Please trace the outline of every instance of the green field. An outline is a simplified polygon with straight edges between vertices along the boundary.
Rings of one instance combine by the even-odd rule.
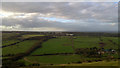
[[[5,41],[6,40],[2,41],[2,46],[8,45],[19,41],[20,40],[7,40]]]
[[[56,39],[51,39],[46,42],[42,44],[42,48],[38,49],[31,54],[34,55],[39,54],[37,55],[41,54],[45,54],[58,53],[73,53],[74,51],[71,45],[71,43],[68,38],[54,38]],[[51,44],[51,42],[52,42],[52,43]]]
[[[119,65],[119,61],[108,61],[110,62],[106,61],[98,61],[100,62],[95,62],[87,63],[87,62],[79,64],[57,64],[44,66],[33,66],[29,67],[31,66],[27,67],[20,67],[23,68],[86,68],[86,66],[92,68],[100,68],[98,67],[103,68],[114,68],[115,65],[115,68],[120,68],[118,67]]]
[[[70,42],[72,42],[69,37],[60,37],[53,39],[48,40],[48,41],[43,43],[42,46],[42,48],[38,49],[34,52],[31,54],[34,55],[46,54],[59,53],[74,53],[74,48],[73,50],[72,45],[76,48],[89,48],[96,47],[100,48],[100,44],[98,44],[102,41],[100,41],[98,37],[90,37],[84,36],[86,37],[77,36],[76,38],[75,36],[75,40],[73,37],[73,44]],[[108,42],[109,38],[110,37],[103,37],[103,41],[101,42],[106,43],[105,44],[104,48],[107,49],[111,48],[116,49],[118,48],[118,45],[115,45],[109,41]],[[118,39],[116,38],[111,39],[116,42],[117,42]]]
[[[30,41],[25,41],[15,45],[6,47],[2,49],[2,51],[3,55],[10,54],[24,53],[26,51],[32,46],[34,45],[32,44],[34,44],[38,41],[36,40],[28,40]]]
[[[43,56],[30,56],[25,58],[27,59],[33,63],[47,64],[65,64],[72,63],[83,62],[87,62],[89,60],[90,61],[91,59],[91,61],[95,60],[99,60],[101,58],[87,58],[81,55],[76,55],[72,54],[74,55],[57,55]]]
[[[54,64],[56,66],[117,66],[118,65],[118,61],[101,61],[95,62],[92,60],[98,60],[101,58],[85,58],[79,55],[66,55],[68,56],[64,55],[57,55],[53,56],[34,56],[24,57],[27,59],[27,63],[29,60],[29,63],[35,63],[44,64],[42,65],[47,64]],[[94,62],[86,62],[84,61],[89,61],[87,60],[91,61],[90,60]],[[81,61],[84,63],[80,63],[80,64],[76,62],[80,62]]]
[[[98,45],[99,41],[99,38],[97,37],[92,37],[84,36],[86,37],[82,36],[84,37],[79,36],[78,37],[77,36],[75,40],[74,38],[74,44],[75,48],[88,48],[95,47],[99,47],[99,43]]]
[[[51,56],[53,55],[49,56],[34,56],[26,57],[26,58],[34,63],[47,64],[64,64],[78,61],[82,60],[81,56],[79,55],[59,55]]]
[[[76,54],[76,50],[80,48],[81,49],[97,47],[97,48],[101,48],[100,46],[101,44],[99,43],[104,43],[104,47],[102,48],[109,49],[113,49],[117,50],[118,48],[118,37],[108,37],[100,36],[102,37],[92,36],[53,36],[57,38],[53,38],[46,41],[42,41],[42,43],[36,45],[41,45],[41,47],[40,48],[36,48],[36,50],[32,52],[27,56],[26,56],[22,59],[20,59],[20,61],[25,62],[26,65],[33,64],[33,63],[37,63],[45,65],[53,64],[53,66],[116,66],[117,61],[109,61],[108,63],[106,58],[112,57],[111,56],[115,58],[115,59],[118,58],[118,54],[104,54],[103,57],[99,58],[92,57],[90,58],[84,55],[80,54]],[[2,55],[17,54],[21,53],[25,53],[27,51],[40,40],[30,40],[28,39],[28,40],[21,42],[12,46],[10,46],[2,48]],[[31,38],[30,37],[42,36],[44,37],[46,35],[34,34],[26,34],[22,35],[18,38],[13,38],[11,37],[19,35],[19,33],[6,33],[8,34],[3,33],[4,35],[3,34],[2,46],[8,45],[19,41],[21,39]],[[9,57],[10,56],[6,56],[1,59],[5,59]],[[97,60],[102,60],[104,61],[94,62]],[[55,54],[53,55],[45,55],[43,54]],[[36,55],[44,55],[42,56],[34,56]],[[65,53],[71,53],[69,54],[65,55],[67,54]],[[83,62],[81,63],[79,65],[79,62]],[[60,54],[60,53],[64,53],[65,54]],[[60,55],[55,55],[58,54]],[[87,62],[90,61],[92,62]],[[105,57],[106,56],[108,57]]]
[[[117,61],[101,61],[99,62],[94,62],[88,63],[76,64],[66,64],[54,65],[57,66],[118,66],[119,64],[119,62]]]
[[[99,41],[101,40],[97,37],[76,37],[76,39],[74,39],[74,44],[76,48],[87,48],[96,47],[100,48],[100,44],[98,43],[104,42],[102,43],[106,43],[105,44],[104,48],[107,49],[111,48],[114,49],[118,49],[118,44],[117,46],[118,42],[118,38],[116,37],[102,37],[103,41]],[[116,44],[115,46],[112,42],[108,41],[111,40],[115,42]]]
[[[7,40],[8,38],[13,39],[12,37],[15,36],[19,35],[19,33],[2,33],[2,39],[5,40],[3,39]]]
[[[39,35],[35,34],[30,34],[32,35],[22,35],[22,38],[28,38],[38,36],[43,36],[45,35],[41,35],[37,34]]]
[[[103,38],[103,42],[107,44],[106,45],[104,48],[108,49],[106,48],[118,49],[118,37],[101,37]],[[117,44],[113,44],[113,43],[114,42]],[[110,40],[114,41],[112,42]]]

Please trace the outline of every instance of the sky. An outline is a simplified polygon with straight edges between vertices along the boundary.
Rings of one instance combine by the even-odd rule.
[[[0,24],[0,29],[1,27],[3,31],[69,31],[86,32],[91,32],[89,31],[95,32],[93,31],[98,32],[112,31],[117,32],[118,30],[118,3],[116,2],[5,2],[3,3],[2,4],[2,9],[0,9],[0,19],[2,19],[2,24]]]

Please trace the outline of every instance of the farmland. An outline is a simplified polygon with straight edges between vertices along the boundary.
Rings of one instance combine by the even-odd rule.
[[[69,64],[63,65],[65,64],[61,65],[54,65],[57,66],[118,66],[118,61],[109,61],[111,62],[105,61],[99,61],[101,62],[96,62],[88,63],[76,64]]]
[[[97,33],[93,33],[93,35],[87,34],[87,33],[83,35],[79,35],[79,33],[72,33],[75,34],[71,36],[71,35],[68,36],[69,33],[51,33],[47,32],[42,33],[26,32],[3,32],[3,35],[2,46],[6,46],[1,48],[2,50],[2,59],[5,60],[3,63],[18,63],[22,62],[25,64],[22,66],[36,65],[34,64],[41,65],[58,65],[58,66],[62,64],[67,65],[86,66],[90,64],[86,64],[86,62],[89,63],[97,62],[97,63],[91,64],[91,66],[98,65],[102,65],[98,63],[99,62],[104,63],[108,66],[113,64],[113,65],[117,64],[118,56],[118,37],[113,35],[112,37],[111,34],[108,34],[108,36],[104,35],[98,36]],[[104,62],[105,61],[109,61],[111,60],[111,62]],[[11,60],[9,59],[18,59],[16,60]],[[115,61],[116,62],[112,62],[114,59]],[[10,60],[9,62],[6,60]],[[13,62],[10,62],[11,61]]]
[[[7,41],[2,41],[2,46],[8,45],[19,41],[20,40],[5,40]]]
[[[38,49],[34,52],[31,54],[46,54],[59,53],[67,53],[65,52],[69,53],[73,53],[74,51],[71,45],[70,44],[70,40],[69,42],[68,38],[62,38],[64,39],[58,38],[56,39],[55,37],[55,39],[51,39],[41,45],[44,46],[40,49]],[[53,42],[55,43],[50,43]]]
[[[34,44],[38,41],[37,40],[34,40],[30,41],[25,41],[20,43],[13,46],[6,47],[2,49],[3,53],[3,55],[12,54],[23,53],[28,49]],[[9,50],[10,50],[10,51],[9,52]]]
[[[45,36],[43,35],[38,35],[32,34],[34,35],[22,35],[22,38],[28,38],[36,36]]]

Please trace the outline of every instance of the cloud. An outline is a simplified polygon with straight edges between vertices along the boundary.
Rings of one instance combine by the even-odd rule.
[[[2,17],[3,17],[2,21],[3,21],[2,25],[4,26],[3,30],[7,30],[4,28],[16,26],[20,25],[19,26],[19,27],[15,29],[16,28],[12,28],[12,29],[19,30],[23,30],[23,29],[27,30],[40,31],[44,30],[45,31],[49,30],[54,31],[60,30],[67,31],[117,31],[118,11],[118,4],[117,4],[113,2],[106,2],[101,3],[97,2],[37,2],[17,2],[14,3],[10,2],[5,2],[7,3],[3,3],[2,11],[4,12],[4,15],[0,15]]]
[[[119,0],[50,0],[52,1],[46,0],[5,0],[1,2],[119,2]]]

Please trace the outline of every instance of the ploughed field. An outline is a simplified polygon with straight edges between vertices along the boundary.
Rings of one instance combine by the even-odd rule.
[[[40,37],[44,37],[43,38],[46,36],[50,36],[49,35],[37,34],[31,34],[13,33],[3,33],[2,39],[3,38],[2,42],[2,46],[0,46],[2,50],[2,55],[0,56],[3,56],[2,59],[5,59],[16,56],[17,54],[26,53],[32,48],[34,48],[34,46],[39,45],[39,47],[35,48],[33,52],[32,50],[29,54],[30,55],[25,56],[17,61],[24,62],[26,66],[27,65],[37,64],[35,63],[42,65],[58,65],[58,66],[63,64],[72,65],[82,64],[85,65],[87,65],[83,63],[89,63],[96,62],[108,61],[111,60],[111,64],[110,61],[107,65],[107,62],[106,63],[106,65],[111,66],[113,61],[115,61],[113,65],[116,63],[117,65],[117,58],[119,58],[117,53],[118,47],[118,37],[111,37],[99,36],[101,37],[95,36],[54,36],[46,41],[40,41],[42,40],[38,38]],[[95,63],[95,65],[98,64],[98,66],[101,64],[97,63]],[[101,53],[99,54],[95,54],[99,52]],[[91,53],[96,52],[93,54]],[[6,47],[1,47],[4,46]],[[113,51],[115,52],[110,52]],[[105,53],[102,53],[103,52]],[[108,58],[110,59],[107,59]]]

